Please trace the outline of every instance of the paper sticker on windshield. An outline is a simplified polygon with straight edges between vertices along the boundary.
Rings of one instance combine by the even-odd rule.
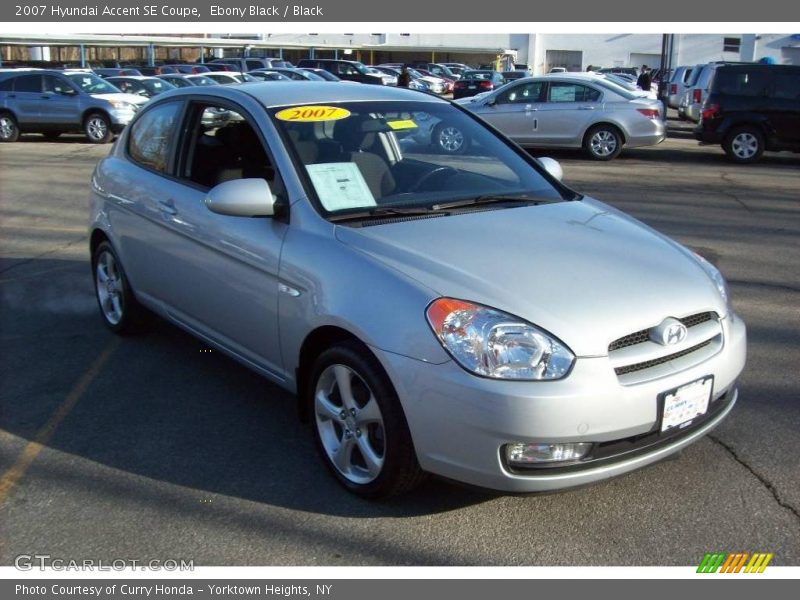
[[[306,169],[311,179],[318,196],[325,209],[329,211],[358,208],[374,207],[376,202],[357,165],[350,162],[342,163],[323,163],[307,165]]]
[[[389,127],[394,130],[401,130],[417,128],[416,124],[413,120],[407,119],[409,120],[400,120],[388,121],[386,122]]]
[[[349,117],[351,112],[343,108],[326,106],[300,106],[281,110],[274,115],[278,120],[293,122],[319,122],[340,120]]]

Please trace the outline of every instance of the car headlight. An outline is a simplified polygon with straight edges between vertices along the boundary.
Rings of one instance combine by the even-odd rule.
[[[136,106],[133,104],[128,102],[120,101],[110,101],[111,105],[116,109],[136,111]]]
[[[727,312],[732,313],[732,307],[727,283],[719,270],[711,263],[703,257],[695,252],[693,253],[700,265],[705,271],[716,287],[725,305]]]
[[[430,304],[426,312],[428,322],[444,347],[464,369],[481,376],[500,379],[527,380],[555,380],[565,377],[571,369],[574,359],[572,352],[549,334],[519,318],[485,306],[450,298],[439,298]]]

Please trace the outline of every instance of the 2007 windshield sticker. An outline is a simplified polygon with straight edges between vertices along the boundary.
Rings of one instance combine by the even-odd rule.
[[[352,114],[344,108],[325,106],[300,106],[286,109],[280,111],[275,114],[276,118],[283,121],[294,122],[318,122],[340,120],[348,117]]]

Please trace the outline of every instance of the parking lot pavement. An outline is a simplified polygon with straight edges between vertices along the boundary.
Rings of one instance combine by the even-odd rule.
[[[0,538],[0,563],[9,564],[17,554],[46,553],[58,558],[194,559],[197,564],[485,564],[696,565],[706,551],[773,551],[775,565],[800,564],[800,476],[796,460],[800,429],[800,310],[800,156],[768,155],[757,165],[742,167],[727,163],[718,147],[700,148],[675,121],[671,138],[658,147],[626,151],[612,163],[589,162],[576,152],[547,153],[561,161],[568,184],[630,213],[712,259],[730,280],[735,306],[749,326],[749,357],[736,410],[719,429],[674,459],[609,482],[559,494],[539,496],[501,496],[433,479],[409,496],[376,505],[353,498],[337,486],[315,454],[308,427],[298,423],[293,398],[174,327],[155,321],[144,335],[118,340],[103,328],[92,295],[85,227],[88,180],[95,161],[109,150],[68,137],[51,144],[32,136],[20,143],[0,145],[0,398]]]

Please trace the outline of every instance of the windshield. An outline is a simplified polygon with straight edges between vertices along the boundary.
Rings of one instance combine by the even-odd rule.
[[[271,111],[275,124],[282,132],[309,184],[325,216],[375,209],[430,209],[443,203],[489,196],[528,196],[547,201],[562,200],[562,195],[541,174],[504,141],[474,118],[448,103],[403,101],[399,102],[359,102],[277,108]],[[450,154],[442,149],[453,145],[437,145],[436,140],[461,139],[462,147]]]
[[[121,93],[118,88],[92,73],[74,73],[66,75],[72,82],[79,86],[82,91],[89,94],[100,94]]]
[[[363,63],[359,62],[353,62],[352,64],[360,74],[368,74],[368,71],[366,67]]]
[[[176,88],[176,86],[164,80],[149,79],[147,80],[142,80],[141,83],[152,95],[156,95]]]
[[[188,78],[192,84],[200,86],[217,85],[217,81],[205,76],[200,75],[194,76]]]

